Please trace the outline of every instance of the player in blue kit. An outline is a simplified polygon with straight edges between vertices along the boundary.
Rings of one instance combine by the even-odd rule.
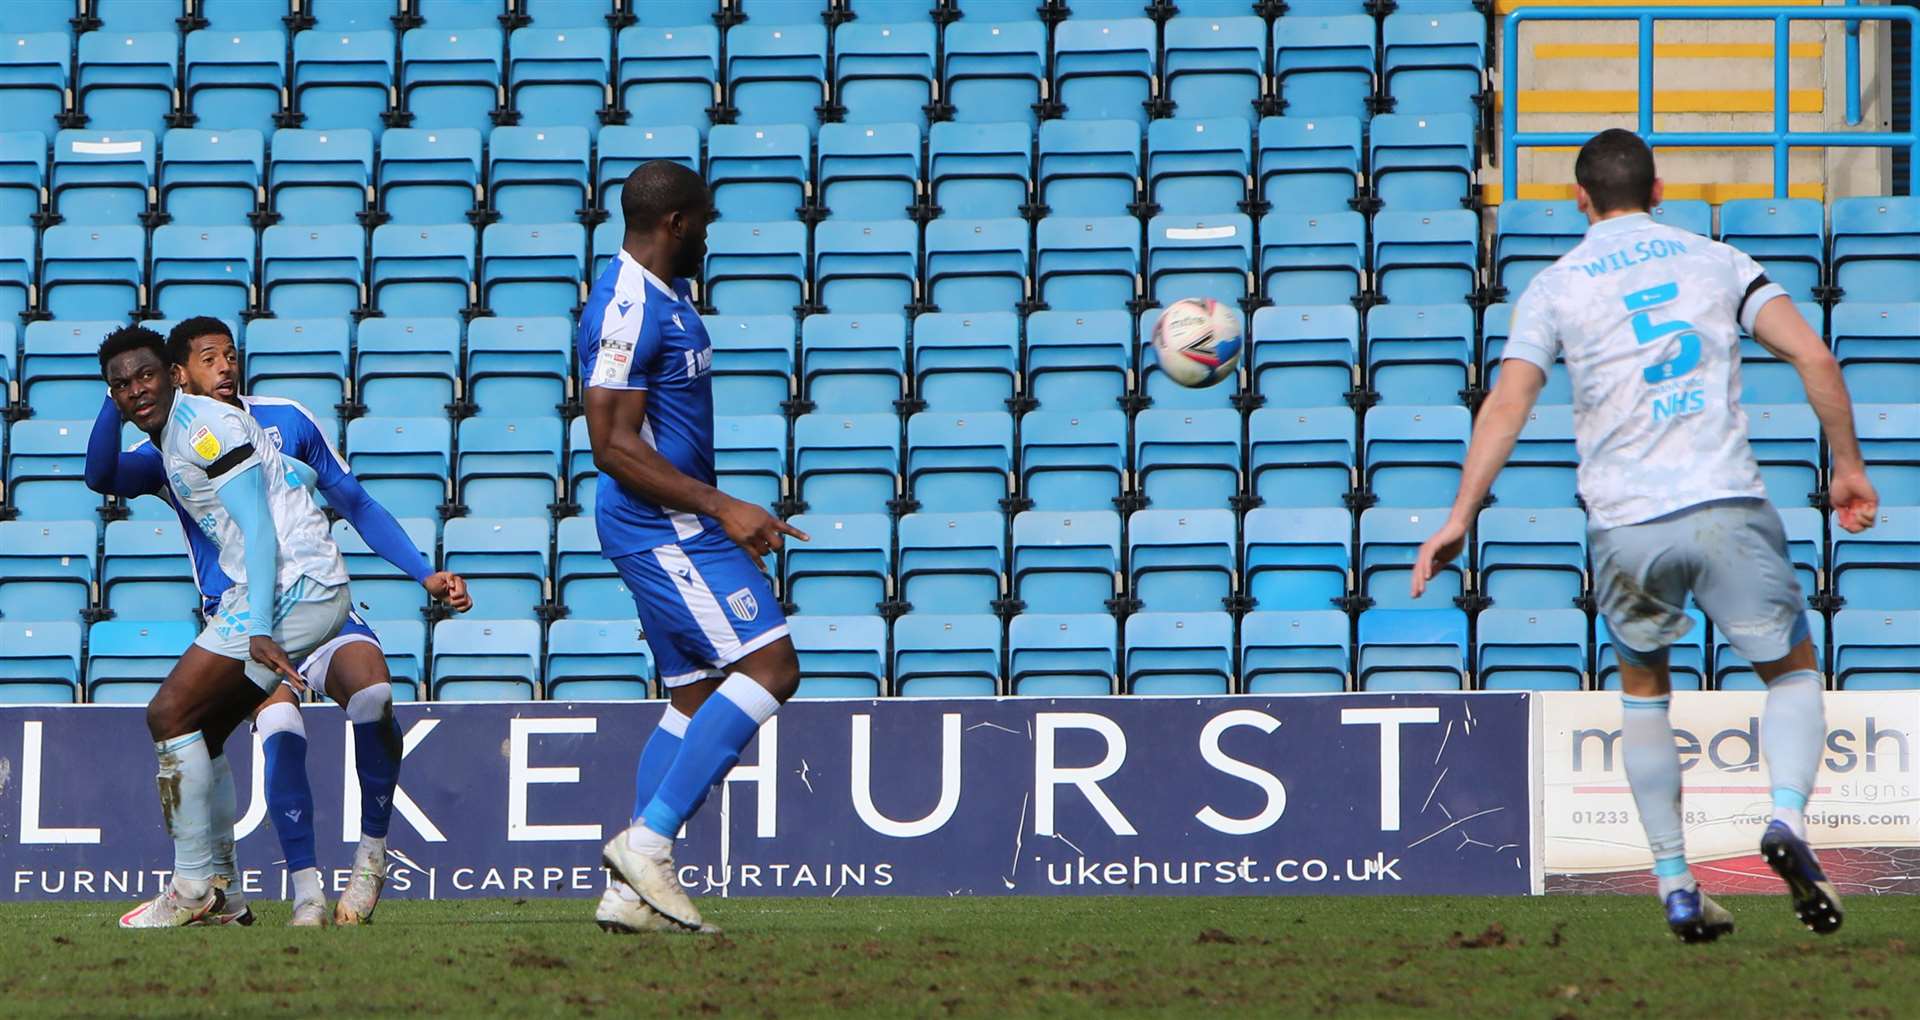
[[[786,537],[808,538],[761,507],[732,498],[715,487],[710,340],[692,301],[690,281],[701,270],[713,207],[710,192],[698,174],[664,159],[643,164],[628,176],[620,193],[626,231],[621,249],[594,283],[581,315],[577,340],[587,422],[598,478],[595,519],[603,554],[614,563],[635,600],[637,614],[671,702],[640,755],[631,825],[606,844],[603,858],[611,876],[595,917],[607,931],[702,930],[702,916],[682,888],[672,858],[672,840],[766,720],[798,689],[799,667],[784,616],[766,577],[761,557],[782,548]]]
[[[471,605],[459,576],[432,570],[395,519],[361,487],[309,411],[294,400],[238,395],[239,357],[230,331],[219,319],[198,316],[174,327],[164,348],[176,381],[186,391],[247,412],[284,456],[310,468],[314,484],[375,551],[458,611]],[[351,608],[338,634],[309,653],[299,666],[305,682],[342,703],[354,725],[357,768],[362,797],[361,836],[349,882],[332,915],[337,924],[357,924],[370,918],[385,880],[385,842],[398,771],[400,734],[391,714],[391,689],[384,654],[372,629]],[[293,886],[292,925],[320,926],[329,918],[315,850],[312,794],[305,767],[306,737],[296,694],[286,685],[277,686],[253,713],[256,736],[262,742],[268,807]],[[98,415],[88,446],[87,482],[94,490],[128,499],[150,494],[167,501],[181,521],[206,616],[212,619],[232,581],[220,567],[219,550],[170,493],[160,451],[148,440],[120,452],[121,412],[110,398]],[[214,796],[215,864],[229,881],[224,908],[208,922],[251,924],[253,917],[238,889],[232,838],[234,803],[230,765],[220,751],[231,724],[207,726],[207,743],[217,782],[226,794]]]

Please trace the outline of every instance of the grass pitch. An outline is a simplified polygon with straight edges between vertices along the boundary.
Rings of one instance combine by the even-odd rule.
[[[382,906],[376,926],[355,930],[289,930],[285,903],[256,903],[262,922],[251,928],[124,932],[113,926],[126,904],[0,904],[0,998],[9,1016],[365,1015],[552,1016],[732,1015],[785,1018],[845,1011],[877,1016],[1138,1015],[1539,1018],[1686,1015],[1846,1018],[1911,1016],[1920,997],[1920,898],[1854,898],[1843,932],[1824,939],[1798,928],[1783,897],[1730,897],[1738,932],[1710,946],[1683,946],[1667,935],[1652,897],[1564,896],[1549,898],[1199,898],[704,900],[701,906],[726,936],[606,936],[591,923],[592,901],[392,902]]]

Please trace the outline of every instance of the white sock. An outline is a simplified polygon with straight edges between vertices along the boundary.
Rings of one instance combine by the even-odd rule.
[[[1785,823],[1797,838],[1805,839],[1804,810],[1815,783],[1826,736],[1823,708],[1823,684],[1818,672],[1801,670],[1778,677],[1769,685],[1762,718],[1761,742],[1771,784],[1772,818]]]
[[[188,887],[179,884],[182,879],[201,883],[219,873],[216,867],[212,803],[215,783],[213,769],[203,734],[195,732],[155,743],[159,766],[156,777],[164,819],[175,846],[174,873],[177,887],[185,892]]]
[[[672,839],[654,832],[645,825],[635,824],[626,831],[626,841],[629,848],[646,856],[658,859],[669,855],[672,847]]]
[[[383,836],[378,837],[363,835],[360,840],[356,852],[356,857],[366,857],[374,859],[381,859],[385,857],[387,844],[387,838]]]
[[[312,900],[324,900],[324,892],[320,874],[317,868],[307,868],[295,872],[291,875],[293,890],[293,901],[297,903]]]
[[[214,863],[217,873],[228,880],[228,894],[231,899],[238,895],[239,882],[234,838],[237,806],[231,763],[226,754],[210,760],[213,783],[210,795],[210,816],[214,853]]]

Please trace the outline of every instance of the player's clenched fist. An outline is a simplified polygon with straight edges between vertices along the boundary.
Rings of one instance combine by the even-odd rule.
[[[1859,533],[1872,527],[1878,512],[1878,496],[1862,468],[1844,469],[1836,467],[1831,478],[1828,495],[1829,501],[1834,510],[1836,523],[1849,533]]]
[[[791,536],[802,541],[811,540],[807,534],[775,517],[758,505],[729,498],[725,505],[714,516],[729,537],[752,557],[757,567],[764,571],[763,555],[781,550],[785,543],[785,536]]]
[[[456,612],[464,612],[471,608],[472,601],[467,591],[467,584],[461,576],[447,571],[439,571],[430,575],[421,582],[431,597],[444,603]]]

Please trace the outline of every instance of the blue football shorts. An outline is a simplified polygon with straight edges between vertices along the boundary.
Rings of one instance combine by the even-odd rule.
[[[635,602],[637,617],[666,687],[677,687],[703,679],[720,678],[731,664],[788,635],[787,621],[769,582],[747,554],[718,528],[709,528],[694,537],[641,552],[611,558]]]

